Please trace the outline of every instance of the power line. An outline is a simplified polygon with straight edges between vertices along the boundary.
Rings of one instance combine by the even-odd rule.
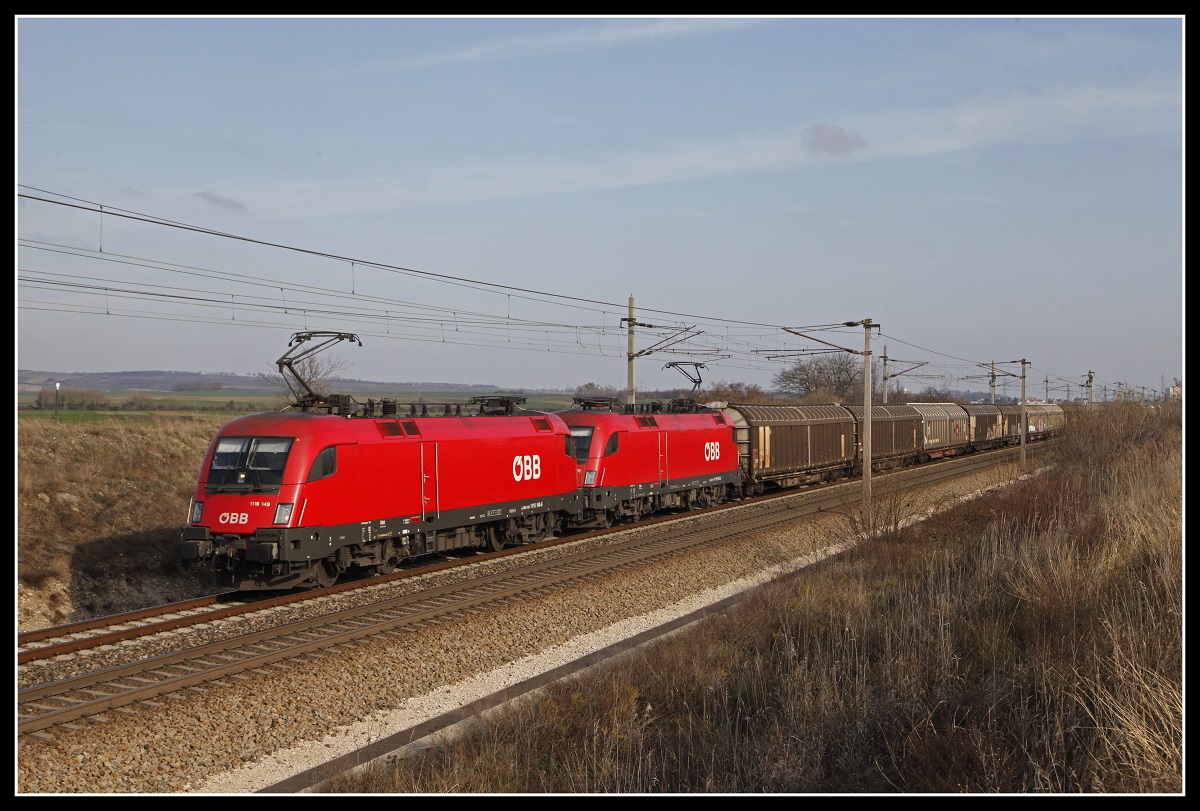
[[[126,297],[172,305],[230,309],[231,315],[255,313],[289,317],[296,308],[303,318],[335,317],[369,323],[385,322],[384,337],[401,337],[390,330],[394,319],[408,325],[424,323],[437,327],[439,339],[420,333],[404,333],[411,340],[438,340],[445,343],[467,343],[460,338],[445,339],[446,322],[453,322],[456,334],[490,339],[480,346],[512,345],[512,332],[516,328],[518,342],[537,331],[543,333],[545,351],[556,351],[551,347],[584,346],[581,336],[584,332],[595,338],[597,351],[606,356],[602,339],[617,337],[624,304],[443,274],[238,235],[85,200],[19,183],[18,187],[63,199],[53,200],[19,192],[19,198],[142,223],[161,226],[350,264],[351,293],[328,288],[103,252],[41,241],[20,238],[18,243],[29,249],[60,253],[86,260],[112,262],[158,271],[192,275],[280,291],[278,305],[270,296],[243,295],[239,304],[234,294],[150,284],[150,289],[97,285],[24,277],[22,287],[71,290],[81,295],[104,295],[106,303],[103,313],[113,315],[109,299]],[[772,361],[820,350],[794,349],[782,339],[785,330],[843,331],[845,322],[796,327],[644,307],[640,311],[702,323],[759,328],[744,335],[714,334],[692,344],[693,351],[667,349],[684,355],[697,353],[730,354],[727,365],[758,369],[763,359]],[[360,266],[505,296],[510,308],[503,316],[457,308],[412,302],[358,293],[356,267]],[[601,313],[601,326],[512,317],[512,298],[550,305],[565,306]],[[925,348],[888,334],[887,339],[936,355],[984,368],[989,364]],[[357,303],[349,307],[299,298],[288,301],[285,290]],[[132,317],[190,321],[179,316],[139,311]],[[575,332],[576,341],[550,340],[550,331]],[[79,275],[24,270],[45,277],[88,279]],[[28,301],[24,308],[54,311],[55,307],[27,307],[54,302]],[[99,307],[57,310],[64,312],[100,312]],[[664,327],[661,338],[682,327],[682,323]],[[227,323],[233,319],[209,320],[201,318],[198,323]],[[263,322],[258,325],[283,329],[283,324]],[[612,326],[605,325],[605,315],[615,318]],[[619,356],[618,346],[609,349]]]
[[[387,271],[412,275],[452,283],[470,285],[480,289],[492,289],[533,296],[599,305],[619,309],[623,305],[596,299],[534,290],[521,287],[481,281],[448,274],[443,274],[320,251],[266,241],[160,218],[138,212],[106,206],[77,198],[66,198],[98,208],[94,208],[18,193],[19,197],[39,202],[124,218],[149,224],[160,225],[323,258],[364,265]],[[717,322],[766,327],[780,327],[770,324],[707,316],[700,316],[651,308],[641,308],[645,311],[689,319],[702,318]],[[18,184],[22,188],[28,188],[46,194],[67,197],[44,189]]]

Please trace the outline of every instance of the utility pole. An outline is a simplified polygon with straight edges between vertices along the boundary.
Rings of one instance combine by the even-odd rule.
[[[634,306],[634,297],[631,293],[629,297],[628,307],[627,370],[627,404],[632,407],[635,402],[635,391],[634,368],[635,348],[634,333],[635,329]]]
[[[783,327],[784,331],[854,354],[860,354],[864,356],[863,399],[863,425],[861,439],[862,476],[862,522],[865,533],[872,534],[871,506],[872,442],[872,427],[871,406],[873,397],[871,376],[872,372],[871,329],[879,329],[881,325],[873,323],[870,318],[855,322],[842,322],[845,327],[863,326],[865,333],[865,344],[862,352],[825,341],[794,329]]]
[[[929,362],[920,362],[906,369],[901,372],[889,375],[887,371],[889,358],[887,354],[887,348],[885,344],[883,359],[883,378],[882,383],[883,393],[882,404],[888,404],[888,391],[890,378],[898,377],[913,371],[918,368],[927,364]],[[900,361],[903,362],[911,362],[909,361]]]
[[[1049,389],[1049,380],[1047,375],[1045,379],[1045,395],[1044,402],[1048,403],[1050,402]],[[1070,396],[1068,391],[1068,398]]]
[[[991,366],[990,384],[991,394],[991,404],[995,405],[995,385],[996,379],[995,362],[993,359]]]
[[[627,400],[628,411],[632,412],[635,401],[635,389],[634,362],[637,357],[650,354],[702,334],[702,330],[696,330],[694,326],[685,327],[649,347],[640,351],[635,351],[635,327],[642,327],[650,329],[659,329],[655,325],[636,321],[634,315],[634,297],[630,294],[628,309],[628,317],[620,320],[628,325],[627,376]]]
[[[1087,375],[1087,400],[1088,410],[1091,411],[1093,404],[1093,380],[1094,372],[1090,369]]]
[[[1029,362],[1025,358],[1020,361],[1022,370],[1021,375],[1021,423],[1020,446],[1020,469],[1024,472],[1026,457],[1027,412],[1026,403],[1026,367]]]
[[[872,472],[872,419],[871,415],[872,393],[871,368],[872,364],[871,339],[872,319],[864,319],[861,323],[864,328],[865,338],[864,353],[864,383],[863,458],[863,522],[865,531],[873,535],[871,508],[872,490],[871,476]]]
[[[888,394],[889,380],[887,372],[888,366],[888,358],[886,345],[884,345],[883,350],[882,362],[883,384],[883,394],[882,403],[886,405],[888,402]]]

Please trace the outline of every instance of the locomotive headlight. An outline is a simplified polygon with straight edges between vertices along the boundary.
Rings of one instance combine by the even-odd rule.
[[[594,485],[596,478],[596,470],[590,470],[585,472],[584,485]]]
[[[193,502],[191,513],[191,523],[195,524],[201,521],[203,509],[203,502]]]
[[[290,520],[292,515],[294,503],[279,503],[276,510],[273,523],[278,524],[287,524]]]

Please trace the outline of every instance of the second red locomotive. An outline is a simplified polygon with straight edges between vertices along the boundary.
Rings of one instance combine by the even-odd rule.
[[[608,526],[615,522],[633,522],[650,513],[666,509],[690,509],[714,505],[740,493],[742,479],[731,424],[723,413],[685,401],[627,406],[615,400],[576,398],[577,410],[554,412],[570,427],[580,468],[582,491],[590,525]]]

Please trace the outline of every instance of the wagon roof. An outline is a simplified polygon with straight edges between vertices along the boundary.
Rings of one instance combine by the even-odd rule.
[[[983,415],[998,415],[1002,413],[1000,407],[994,404],[981,404],[974,403],[970,404],[965,404],[961,406],[968,414]]]
[[[921,415],[908,404],[872,404],[871,413],[872,422],[879,421],[888,421],[906,419],[917,419]],[[846,409],[853,413],[856,418],[862,420],[866,406],[857,406],[845,405]]]
[[[962,407],[956,404],[948,403],[913,403],[910,405],[924,417],[930,417],[963,418],[966,414]]]
[[[843,407],[837,404],[821,405],[773,405],[751,404],[730,404],[725,410],[730,414],[736,425],[760,424],[783,425],[848,422],[853,422],[853,416]]]

